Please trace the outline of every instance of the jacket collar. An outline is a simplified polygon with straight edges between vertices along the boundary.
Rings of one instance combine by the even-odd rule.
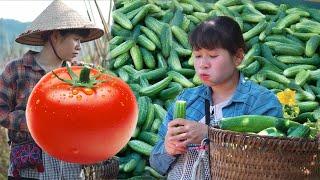
[[[248,94],[248,93],[250,89],[250,84],[244,77],[242,73],[240,73],[240,75],[239,79],[238,84],[234,93],[232,96],[231,101],[230,99],[229,104],[232,102],[245,102],[249,95]],[[199,93],[198,95],[210,101],[210,104],[213,104],[212,99],[212,92],[213,94],[211,87],[206,85],[202,85],[203,87],[204,93]]]
[[[27,67],[31,67],[34,71],[43,71],[43,70],[37,63],[35,59],[35,55],[39,53],[40,52],[37,52],[29,50],[28,52],[23,55],[22,60],[22,64]]]

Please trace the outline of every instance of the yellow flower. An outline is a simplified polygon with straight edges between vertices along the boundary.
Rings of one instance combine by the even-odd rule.
[[[287,105],[291,106],[296,105],[295,96],[295,91],[289,89],[285,89],[284,91],[277,93],[277,96],[279,100],[282,105]]]

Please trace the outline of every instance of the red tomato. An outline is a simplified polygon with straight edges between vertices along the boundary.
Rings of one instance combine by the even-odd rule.
[[[106,81],[98,83],[92,88],[78,87],[74,87],[60,80],[51,73],[48,73],[40,80],[34,88],[28,100],[26,111],[27,124],[31,134],[38,145],[49,154],[64,161],[76,163],[87,164],[93,163],[108,159],[113,156],[125,146],[133,133],[136,126],[138,114],[138,106],[134,95],[129,86],[119,78],[104,74],[96,79]],[[60,68],[53,71],[61,78],[71,80],[66,68]],[[74,67],[70,67],[78,76],[83,67]],[[95,75],[99,73],[96,69],[91,69],[90,76]]]

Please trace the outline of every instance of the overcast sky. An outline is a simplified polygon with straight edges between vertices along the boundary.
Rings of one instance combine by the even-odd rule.
[[[13,19],[23,22],[30,22],[36,18],[53,0],[0,0],[0,18]],[[89,2],[90,2],[94,15],[96,23],[101,27],[102,27],[101,21],[97,12],[95,4],[93,0],[63,0],[65,4],[69,6],[80,13],[83,17],[88,18],[86,10],[86,4],[89,9]],[[109,4],[111,0],[97,0],[99,6],[106,20],[107,20],[109,9]]]

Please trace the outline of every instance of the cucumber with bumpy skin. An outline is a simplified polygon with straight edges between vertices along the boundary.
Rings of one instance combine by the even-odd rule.
[[[186,32],[184,30],[177,26],[172,26],[171,29],[173,34],[178,40],[184,48],[189,49],[190,49],[190,46],[188,40],[188,36]]]
[[[160,119],[156,118],[153,123],[151,128],[150,132],[155,133],[157,133],[159,128],[160,128],[162,121]]]
[[[170,71],[167,73],[169,77],[173,77],[171,78],[176,82],[180,83],[183,87],[189,87],[187,88],[194,87],[194,84],[189,80],[181,74],[175,71]]]
[[[128,17],[124,14],[120,12],[114,11],[116,12],[113,12],[112,16],[115,22],[116,22],[122,26],[123,27],[129,30],[130,30],[134,27],[133,26]]]
[[[124,172],[130,172],[134,170],[138,163],[141,159],[141,156],[140,155],[136,153],[133,153],[129,155],[130,157],[129,163],[128,161],[124,166]]]
[[[137,39],[138,44],[151,51],[154,51],[156,49],[156,45],[149,39],[144,35],[139,35]]]
[[[176,83],[172,82],[173,85],[170,87],[160,92],[159,95],[162,100],[172,99],[176,97],[183,89],[183,87],[178,83]]]
[[[224,118],[221,120],[219,125],[221,129],[226,130],[228,130],[238,132],[252,132],[257,133],[267,128],[276,126],[277,121],[278,121],[276,117],[269,116],[255,115],[243,115],[241,116]]]
[[[157,143],[160,139],[159,135],[156,134],[151,132],[143,131],[139,134],[138,139],[147,143],[153,146]]]
[[[161,47],[160,39],[159,38],[153,31],[146,27],[142,26],[140,28],[143,33],[156,45],[156,47],[160,49]]]
[[[128,143],[129,147],[135,151],[141,154],[148,156],[150,156],[151,152],[153,148],[151,145],[139,140],[130,140]]]
[[[285,75],[287,77],[292,77],[299,73],[302,70],[313,70],[317,69],[317,67],[313,65],[296,65],[298,66],[293,66],[288,68],[283,71],[283,75]]]
[[[139,46],[135,45],[134,44],[130,50],[130,54],[132,58],[133,62],[134,65],[136,70],[139,70],[143,69],[143,61],[141,52]]]
[[[148,113],[148,109],[150,102],[151,104],[150,100],[151,101],[149,97],[144,96],[140,96],[138,99],[138,103],[139,111],[137,126],[139,126],[143,125],[147,117]]]
[[[182,100],[177,100],[175,103],[174,119],[179,118],[185,119],[186,117],[186,101]]]
[[[143,95],[148,96],[152,96],[158,93],[167,87],[170,82],[171,82],[172,78],[172,77],[168,76],[170,77],[167,77],[160,81],[150,86],[141,88],[140,90],[140,94]]]
[[[130,55],[127,51],[126,53],[124,53],[120,55],[116,58],[114,63],[113,66],[113,67],[117,69],[118,68],[119,68],[125,64],[126,64],[126,62],[130,59]]]
[[[154,69],[156,66],[156,62],[151,52],[144,48],[140,48],[140,49],[143,59],[144,64],[150,69]]]
[[[306,70],[308,71],[302,69],[296,76],[295,79],[295,83],[300,86],[303,86],[309,78],[310,76],[310,71]]]
[[[263,70],[263,73],[265,73],[267,78],[268,79],[281,83],[285,85],[288,85],[290,82],[290,80],[284,76],[280,74],[278,74],[272,71],[268,70]]]
[[[166,25],[163,25],[163,27],[161,31],[160,39],[162,48],[161,51],[162,49],[162,54],[165,58],[169,57],[172,46],[172,32],[170,26],[168,24],[164,24]]]
[[[275,41],[267,41],[269,42],[265,42],[265,44],[275,51],[277,54],[290,55],[294,55],[299,56],[303,54],[305,50],[304,48],[299,45],[295,44],[291,44],[283,43]]]
[[[297,103],[299,107],[300,111],[300,113],[313,111],[314,110],[318,108],[319,107],[319,103],[315,101],[306,101],[302,102],[299,102]]]
[[[310,127],[309,127],[305,125],[301,125],[299,126],[290,132],[287,137],[302,138],[307,138],[309,136],[310,132]]]
[[[300,16],[296,14],[288,14],[287,16],[281,19],[278,23],[273,29],[277,30],[277,29],[281,30],[287,27],[292,24],[294,24],[294,23],[299,21],[300,20]]]
[[[156,115],[157,119],[158,118],[162,121],[165,117],[167,112],[161,105],[155,104],[154,103]]]
[[[259,1],[254,4],[255,8],[257,8],[259,10],[273,13],[277,13],[279,8],[278,6],[270,2],[266,1]]]
[[[243,34],[243,37],[245,41],[246,41],[259,34],[264,30],[267,25],[267,22],[266,21],[262,21],[255,26],[255,27],[248,31]]]
[[[145,20],[145,24],[149,29],[153,31],[160,37],[162,28],[163,28],[164,23],[154,18],[149,16],[149,18],[148,16]]]
[[[205,9],[201,3],[196,0],[182,0],[183,3],[187,3],[192,5],[195,11],[201,12],[205,12]]]
[[[126,41],[122,43],[110,52],[110,55],[111,59],[112,59],[124,53],[129,51],[134,45],[134,41],[133,40],[130,40]]]
[[[153,104],[151,102],[148,108],[148,112],[146,120],[144,123],[143,127],[142,128],[143,131],[148,131],[150,130],[154,120],[155,114],[155,108]]]
[[[308,57],[312,57],[315,54],[316,50],[318,47],[320,43],[320,36],[318,35],[319,36],[314,36],[309,39],[306,44],[305,53]]]

